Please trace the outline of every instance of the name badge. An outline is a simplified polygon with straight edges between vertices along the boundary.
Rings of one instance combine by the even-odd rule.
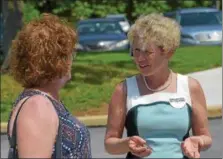
[[[173,97],[169,99],[169,102],[172,107],[177,108],[183,108],[186,104],[186,99],[183,97],[179,97],[175,96],[177,97]]]

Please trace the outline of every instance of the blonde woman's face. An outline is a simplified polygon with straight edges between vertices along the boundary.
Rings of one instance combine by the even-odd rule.
[[[167,64],[166,68],[167,66],[168,68],[168,58],[166,57],[164,51],[163,53],[163,49],[157,46],[152,42],[148,43],[146,43],[141,39],[136,37],[134,39],[132,48],[134,60],[138,69],[140,72],[142,74],[146,76],[151,75],[161,68],[163,66],[166,64]]]

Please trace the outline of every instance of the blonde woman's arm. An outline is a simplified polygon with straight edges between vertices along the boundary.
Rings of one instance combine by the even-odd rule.
[[[208,119],[207,106],[205,96],[202,88],[200,84],[196,79],[190,78],[189,79],[189,86],[191,95],[192,105],[192,129],[193,135],[199,138],[200,139],[199,146],[200,150],[205,150],[209,148],[212,144],[212,138],[209,129],[208,123]]]

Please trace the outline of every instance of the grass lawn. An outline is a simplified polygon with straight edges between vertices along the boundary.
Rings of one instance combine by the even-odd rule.
[[[74,79],[61,90],[62,101],[63,100],[67,107],[74,115],[91,114],[106,113],[106,104],[103,104],[108,102],[115,85],[123,80],[125,77],[133,75],[137,73],[136,67],[135,66],[127,52],[117,52],[115,53],[109,52],[105,53],[79,53],[76,61],[73,65],[72,75]],[[183,47],[178,49],[170,63],[170,66],[173,70],[184,74],[192,72],[199,71],[221,66],[222,64],[222,55],[220,46],[208,47]],[[19,93],[22,89],[18,83],[14,82],[12,78],[5,74],[1,76],[1,121],[7,121],[9,113],[12,103],[16,98]]]

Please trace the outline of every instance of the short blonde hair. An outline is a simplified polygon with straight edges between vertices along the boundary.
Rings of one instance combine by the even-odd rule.
[[[132,25],[128,33],[128,38],[131,44],[133,43],[134,37],[138,37],[143,40],[144,43],[145,41],[145,44],[149,42],[154,42],[157,46],[161,47],[166,51],[174,51],[179,47],[180,43],[180,27],[178,23],[174,20],[163,16],[163,15],[156,13],[152,13],[152,14],[141,16],[136,20],[135,24]]]

